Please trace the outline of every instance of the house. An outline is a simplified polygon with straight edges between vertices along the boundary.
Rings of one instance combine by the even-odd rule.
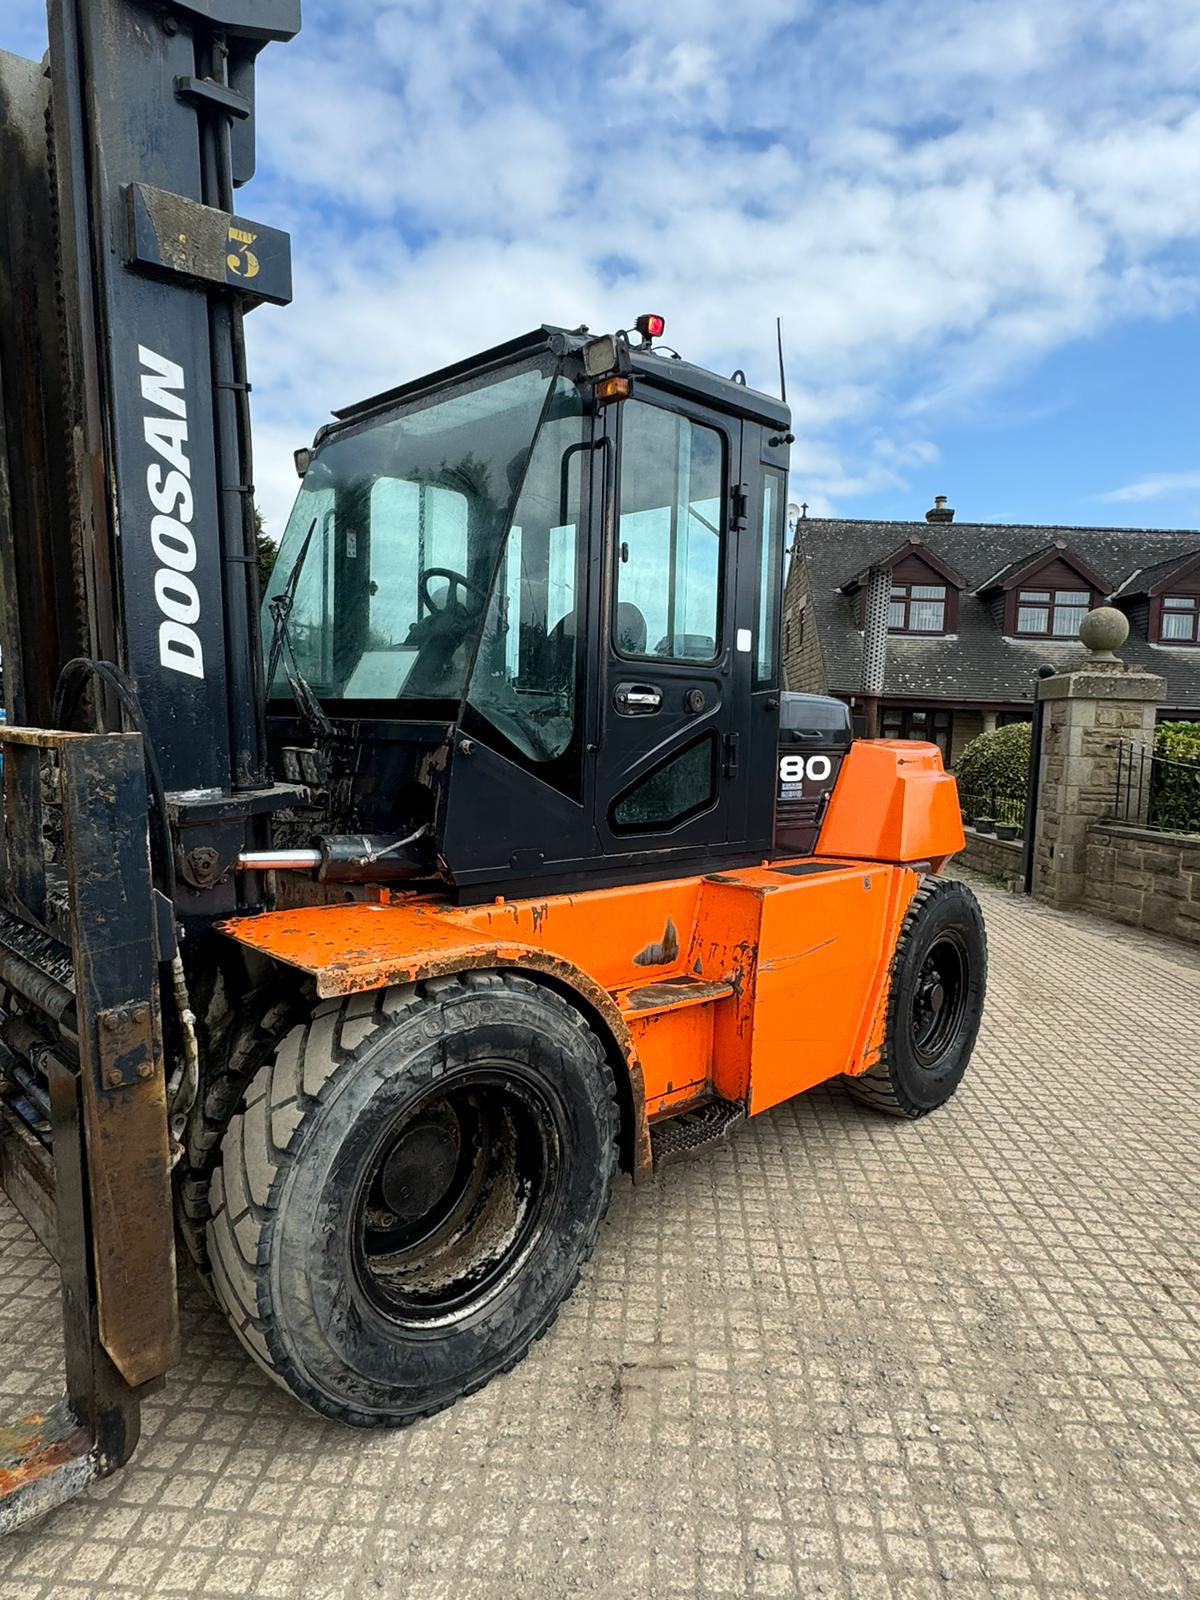
[[[1200,532],[958,523],[942,496],[921,522],[796,517],[784,607],[784,676],[791,689],[834,694],[863,709],[865,621],[870,573],[884,568],[890,576],[885,674],[879,712],[882,736],[935,740],[951,765],[965,744],[985,729],[1030,717],[1036,669],[1045,662],[1061,669],[1079,658],[1078,626],[1089,609],[1108,602],[1126,611],[1132,630],[1122,658],[1168,680],[1160,717],[1200,719]]]

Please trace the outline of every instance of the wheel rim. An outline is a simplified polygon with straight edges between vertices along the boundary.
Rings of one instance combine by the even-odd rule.
[[[913,1051],[918,1063],[927,1070],[936,1069],[959,1036],[966,1010],[968,959],[964,942],[955,932],[947,931],[937,938],[926,953],[919,972],[913,998],[911,1023]]]
[[[359,1184],[353,1219],[353,1256],[358,1279],[366,1296],[389,1320],[414,1325],[442,1324],[470,1318],[504,1292],[538,1244],[559,1189],[561,1150],[555,1104],[543,1085],[521,1078],[508,1063],[504,1068],[475,1068],[455,1074],[453,1087],[435,1087],[406,1109],[379,1138]]]

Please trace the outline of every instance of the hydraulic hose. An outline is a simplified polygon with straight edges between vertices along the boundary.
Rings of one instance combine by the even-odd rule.
[[[124,673],[114,663],[79,656],[67,662],[61,671],[55,693],[52,711],[53,726],[65,729],[67,713],[75,711],[87,677],[95,676],[113,692],[134,729],[141,734],[149,790],[152,801],[159,860],[157,864],[163,892],[174,905],[176,883],[174,867],[174,854],[162,776],[150,730],[135,691]]]

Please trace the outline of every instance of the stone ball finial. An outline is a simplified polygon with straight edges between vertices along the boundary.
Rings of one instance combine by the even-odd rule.
[[[1088,612],[1079,627],[1079,639],[1093,656],[1105,660],[1116,659],[1116,651],[1126,642],[1130,630],[1128,618],[1120,609],[1110,606],[1100,606]]]

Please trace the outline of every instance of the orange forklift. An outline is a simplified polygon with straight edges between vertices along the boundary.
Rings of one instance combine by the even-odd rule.
[[[234,212],[233,190],[253,172],[253,63],[264,45],[299,29],[295,0],[51,0],[49,70],[0,56],[0,175],[22,221],[0,239],[0,575],[6,702],[0,917],[0,1177],[61,1266],[68,1392],[52,1412],[0,1431],[0,1530],[39,1514],[130,1457],[142,1402],[177,1357],[176,1238],[262,1369],[313,1410],[359,1427],[412,1423],[507,1371],[549,1327],[595,1244],[618,1165],[640,1180],[802,1090],[834,1078],[878,1110],[914,1120],[944,1104],[962,1080],[978,1029],[987,964],[981,916],[969,890],[939,874],[963,841],[955,787],[933,745],[853,739],[846,706],[782,688],[780,621],[790,418],[784,403],[678,358],[654,315],[615,335],[546,327],[341,411],[296,458],[303,483],[259,609],[243,315],[290,294],[287,237]]]

